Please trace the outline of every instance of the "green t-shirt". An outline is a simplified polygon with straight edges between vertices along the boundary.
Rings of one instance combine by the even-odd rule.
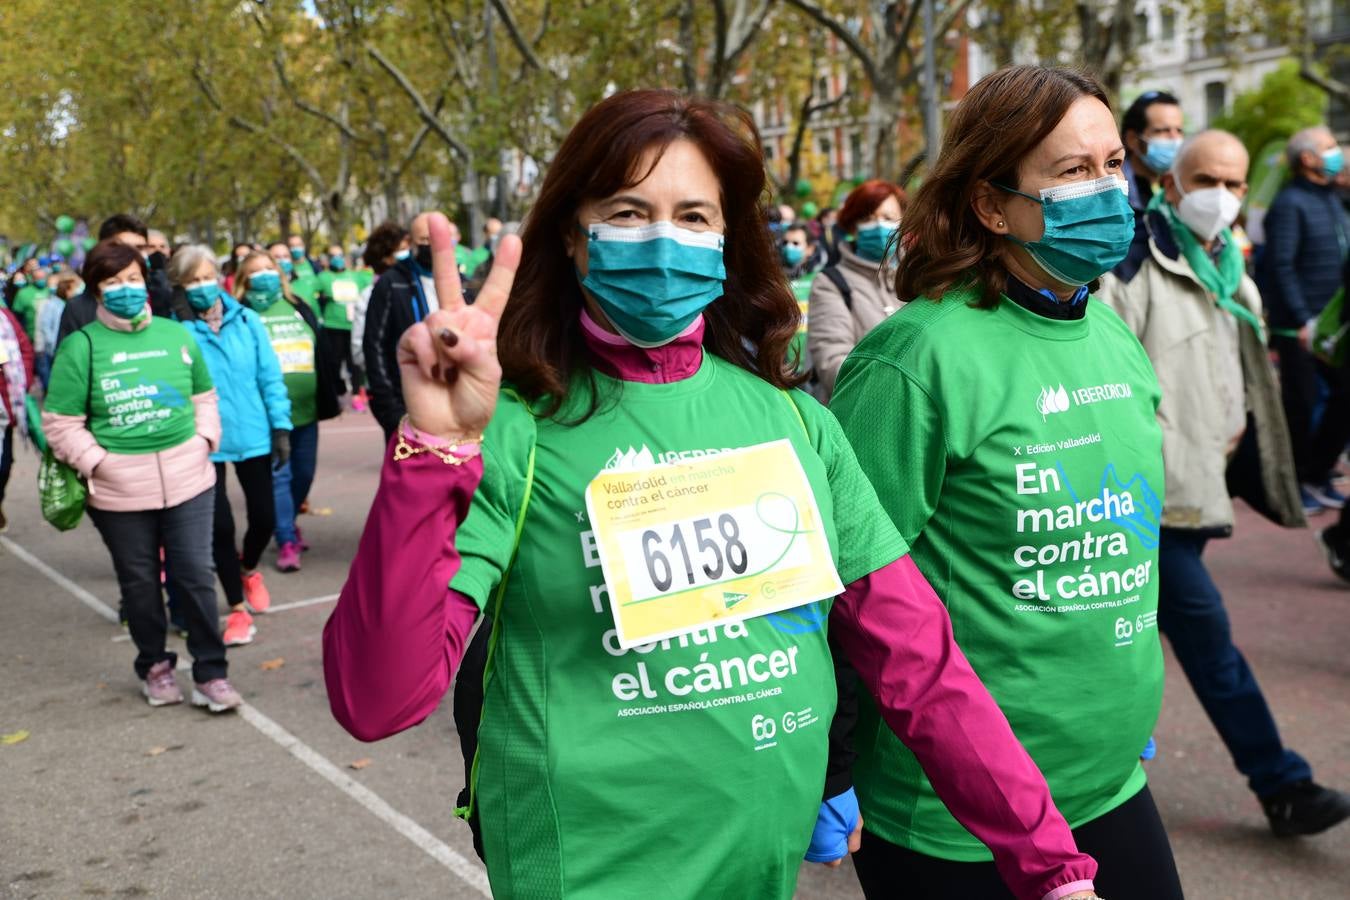
[[[49,295],[49,289],[44,285],[37,285],[29,284],[20,289],[15,295],[12,310],[20,320],[26,333],[31,340],[35,333],[36,315],[39,303]]]
[[[848,584],[892,562],[906,552],[830,413],[801,393],[786,394],[709,353],[694,376],[672,384],[623,383],[619,399],[577,427],[534,418],[514,395],[504,392],[485,438],[485,476],[455,542],[464,562],[451,585],[481,605],[490,605],[509,565],[486,686],[476,791],[493,893],[510,897],[725,897],[790,898],[822,798],[829,723],[837,700],[825,629],[828,601],[623,651],[616,639],[599,557],[586,512],[585,487],[600,471],[633,460],[649,464],[789,438],[813,487],[842,582]],[[532,445],[535,449],[533,481],[517,557],[511,557]],[[605,397],[613,397],[617,382],[597,373]]]
[[[372,277],[368,270],[343,271],[339,272],[326,271],[317,276],[318,292],[326,295],[330,301],[323,310],[322,323],[325,328],[342,331],[351,331],[355,315],[355,306],[360,297],[362,290],[371,283]]]
[[[818,273],[811,273],[789,280],[789,286],[799,306],[800,318],[797,332],[790,345],[789,360],[794,353],[798,362],[797,371],[800,373],[809,371],[812,366],[809,357],[807,345],[809,299],[811,287]]]
[[[307,275],[298,275],[290,281],[291,292],[309,305],[314,314],[316,319],[322,320],[322,312],[319,307],[318,296],[320,289],[319,279],[311,272]]]
[[[316,395],[317,389],[316,335],[298,311],[286,300],[280,299],[265,311],[255,310],[267,331],[273,349],[278,359],[291,404],[291,420],[294,427],[301,427],[317,421]]]
[[[1085,318],[1069,321],[1040,317],[1005,298],[994,311],[972,308],[970,293],[953,292],[941,300],[911,302],[865,337],[845,362],[831,405],[899,531],[913,547],[913,558],[949,609],[957,641],[1046,778],[1057,805],[1073,828],[1106,813],[1138,792],[1146,782],[1139,758],[1159,715],[1163,670],[1157,624],[1157,549],[1163,497],[1161,434],[1155,416],[1160,394],[1150,362],[1135,337],[1109,307],[1089,299]],[[960,861],[989,860],[991,854],[946,811],[912,755],[886,730],[869,698],[863,698],[855,779],[866,826],[884,839],[929,855]]]
[[[122,454],[154,453],[177,446],[197,434],[192,397],[214,387],[197,343],[180,323],[159,317],[151,317],[149,326],[138,332],[117,332],[96,321],[61,342],[55,355],[45,409],[59,414],[87,416],[90,429],[100,445],[111,452]]]

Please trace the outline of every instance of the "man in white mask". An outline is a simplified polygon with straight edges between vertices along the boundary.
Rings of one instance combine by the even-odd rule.
[[[1157,621],[1197,695],[1279,837],[1318,833],[1350,817],[1350,797],[1314,783],[1308,762],[1284,746],[1259,684],[1233,640],[1223,601],[1201,558],[1208,540],[1231,535],[1234,519],[1230,489],[1279,525],[1304,525],[1289,436],[1273,371],[1266,352],[1259,291],[1246,273],[1244,259],[1230,232],[1247,189],[1248,154],[1239,140],[1227,132],[1210,130],[1185,141],[1145,214],[1150,254],[1129,282],[1108,275],[1098,295],[1115,309],[1137,335],[1153,363],[1163,393],[1158,415],[1163,434],[1166,487],[1159,543],[1159,604]]]

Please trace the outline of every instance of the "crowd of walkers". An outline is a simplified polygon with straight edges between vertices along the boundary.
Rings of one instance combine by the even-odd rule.
[[[249,641],[270,602],[261,560],[273,541],[279,571],[299,571],[305,544],[297,519],[315,479],[320,420],[368,407],[385,435],[380,484],[322,645],[331,712],[357,738],[374,741],[423,722],[453,685],[467,784],[461,803],[496,896],[639,896],[701,896],[792,897],[802,859],[834,865],[851,852],[866,897],[1182,898],[1181,882],[1144,767],[1162,701],[1163,636],[1277,837],[1319,834],[1350,817],[1350,796],[1314,781],[1311,763],[1284,744],[1256,676],[1239,650],[1203,551],[1238,525],[1232,497],[1285,528],[1338,509],[1342,520],[1316,534],[1335,575],[1350,581],[1350,523],[1337,469],[1350,436],[1350,391],[1340,342],[1350,229],[1342,151],[1324,126],[1290,136],[1287,183],[1260,221],[1243,208],[1251,159],[1235,136],[1211,129],[1189,134],[1175,96],[1142,93],[1117,121],[1102,86],[1080,71],[1016,65],[980,80],[950,114],[941,148],[915,192],[879,179],[858,184],[836,209],[765,208],[765,158],[751,119],[736,107],[662,90],[619,91],[587,111],[561,144],[521,231],[491,220],[476,252],[438,212],[374,229],[356,266],[338,243],[314,261],[300,239],[236,246],[221,266],[208,247],[154,245],[141,222],[114,216],[74,277],[28,260],[12,274],[0,330],[6,385],[6,473],[29,384],[46,393],[41,423],[53,454],[89,481],[89,514],[109,549],[149,703],[182,702],[164,637],[173,615],[193,654],[193,702],[219,712],[241,702],[226,678],[225,647]],[[228,462],[246,498],[242,542],[226,494]],[[37,280],[52,287],[51,299],[18,295]],[[216,579],[230,610],[219,629]]]

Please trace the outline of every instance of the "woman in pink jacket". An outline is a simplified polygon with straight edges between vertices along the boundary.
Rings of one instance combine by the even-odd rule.
[[[147,298],[145,261],[136,249],[106,240],[89,252],[82,274],[97,303],[97,319],[61,343],[55,359],[42,423],[54,454],[88,479],[90,516],[110,551],[122,595],[123,615],[138,652],[134,667],[151,707],[183,702],[175,677],[176,654],[165,649],[166,617],[160,590],[160,548],[176,593],[186,600],[183,611],[188,627],[188,648],[193,658],[193,704],[220,713],[243,703],[228,681],[225,648],[219,631],[211,551],[215,473],[208,456],[219,442],[221,430],[215,389],[195,341],[179,323],[151,315]]]

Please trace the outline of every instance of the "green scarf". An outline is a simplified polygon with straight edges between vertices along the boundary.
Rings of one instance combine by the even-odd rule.
[[[1234,299],[1246,270],[1244,257],[1229,228],[1223,229],[1218,236],[1222,246],[1217,262],[1211,257],[1188,226],[1180,220],[1171,204],[1166,201],[1164,191],[1157,191],[1148,206],[1149,212],[1160,210],[1164,215],[1182,255],[1204,288],[1214,295],[1218,306],[1252,327],[1264,343],[1265,337],[1263,323],[1257,315]]]

